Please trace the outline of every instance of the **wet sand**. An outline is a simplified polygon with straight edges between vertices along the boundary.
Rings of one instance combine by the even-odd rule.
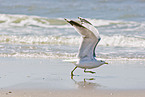
[[[71,63],[63,62],[62,60],[58,59],[48,59],[26,58],[10,58],[6,57],[6,58],[1,57],[0,60],[1,61],[0,66],[0,97],[75,97],[91,97],[89,96],[94,97],[98,96],[105,97],[144,97],[145,95],[145,79],[144,75],[145,73],[145,61],[143,60],[121,61],[109,61],[108,59],[109,64],[92,70],[92,71],[96,71],[96,74],[90,74],[84,73],[82,69],[78,69],[74,72],[76,76],[72,77],[71,79],[70,72],[74,67],[75,66]]]

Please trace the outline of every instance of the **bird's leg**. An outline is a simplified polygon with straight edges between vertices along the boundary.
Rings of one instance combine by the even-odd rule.
[[[71,76],[75,76],[73,74],[74,71],[77,67],[77,65],[71,72]]]
[[[93,74],[97,72],[90,71],[86,71],[86,69],[84,69],[84,72],[87,73],[92,73]]]

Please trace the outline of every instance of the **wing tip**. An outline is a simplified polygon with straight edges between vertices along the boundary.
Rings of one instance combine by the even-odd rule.
[[[82,18],[83,17],[79,17],[77,18],[81,20]]]
[[[71,20],[64,18],[65,21],[69,23],[73,26],[72,20]]]
[[[89,21],[81,17],[78,17],[78,20],[79,18],[82,23],[87,23],[91,25],[92,25]]]
[[[85,28],[85,27],[80,24],[79,23],[72,20],[67,20],[69,19],[64,18],[65,21],[69,23],[73,26],[74,25]]]
[[[69,23],[71,21],[65,18],[63,19]]]

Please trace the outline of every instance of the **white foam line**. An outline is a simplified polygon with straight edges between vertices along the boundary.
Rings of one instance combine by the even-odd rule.
[[[119,59],[105,59],[103,60],[114,61],[145,61],[145,59],[132,58],[119,58],[121,59],[117,58]]]
[[[79,45],[78,41],[81,41],[81,38],[78,36],[60,36],[62,37],[58,36],[59,37],[55,36],[14,36],[0,35],[0,42],[3,43],[7,43],[14,44],[12,43],[19,44],[66,44],[70,45],[72,44]],[[140,47],[138,48],[142,47],[145,48],[145,40],[141,38],[131,37],[123,36],[119,35],[115,35],[111,37],[109,36],[107,36],[101,35],[102,39],[99,43],[99,46],[108,46],[117,47],[115,46],[122,47]]]
[[[55,20],[56,20],[56,25],[51,25],[49,20],[50,20],[52,19],[45,17],[34,16],[22,15],[18,15],[4,14],[0,14],[0,19],[1,21],[5,21],[5,23],[1,23],[1,25],[14,26],[24,26],[28,25],[26,26],[34,25],[42,27],[50,27],[65,28],[71,28],[71,26],[66,23],[65,25],[64,22],[65,22],[63,18],[56,18],[51,20]],[[135,24],[140,24],[140,23],[129,21],[113,20],[108,20],[96,19],[92,19],[88,18],[89,21],[95,26],[105,26],[115,24],[128,25],[130,24],[131,26]],[[64,23],[60,26],[61,25],[57,25],[57,20],[62,21]],[[15,24],[14,21],[17,21]],[[79,19],[75,19],[76,21]],[[55,21],[54,22],[53,24],[55,24]]]

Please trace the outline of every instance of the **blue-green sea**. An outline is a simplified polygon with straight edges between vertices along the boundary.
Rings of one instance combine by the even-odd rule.
[[[97,58],[100,58],[112,60],[145,60],[145,10],[144,12],[145,6],[145,0],[0,0],[0,57],[10,57],[45,58],[49,58],[66,59],[75,58],[78,51],[78,48],[81,41],[80,35],[75,31],[73,27],[65,22],[64,18],[72,19],[78,21],[77,17],[80,16],[85,18],[89,20],[98,30],[101,36],[101,40],[98,45],[96,50],[96,54]]]

